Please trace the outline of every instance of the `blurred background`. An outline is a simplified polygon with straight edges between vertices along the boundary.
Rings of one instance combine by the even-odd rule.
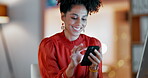
[[[59,6],[56,5],[56,0],[0,0],[0,57],[0,78],[31,78],[31,64],[38,64],[38,47],[40,42],[43,38],[48,37],[54,34],[62,31],[61,28],[62,22],[60,19],[60,15]],[[84,34],[95,37],[101,41],[103,48],[103,74],[104,78],[135,78],[138,70],[141,58],[144,43],[147,30],[148,32],[148,0],[103,0],[103,5],[100,9],[98,13],[90,15],[88,18],[88,23],[86,28]]]

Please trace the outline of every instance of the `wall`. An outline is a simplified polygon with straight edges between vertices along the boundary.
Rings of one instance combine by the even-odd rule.
[[[6,39],[7,44],[13,66],[15,77],[16,78],[30,78],[30,64],[35,63],[37,63],[37,56],[38,46],[40,42],[41,38],[41,21],[40,0],[0,0],[0,3],[6,3],[4,4],[8,5],[9,9],[10,22],[8,24],[4,24],[3,27],[3,32]],[[0,40],[0,78],[10,78],[6,61],[3,47],[1,39]]]

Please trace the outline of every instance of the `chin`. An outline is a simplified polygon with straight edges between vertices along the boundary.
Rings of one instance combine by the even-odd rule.
[[[76,33],[73,32],[72,35],[75,36],[79,36],[81,33],[80,32]]]

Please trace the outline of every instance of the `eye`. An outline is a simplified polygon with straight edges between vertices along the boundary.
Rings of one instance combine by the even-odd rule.
[[[70,17],[75,20],[78,18],[74,17]]]
[[[86,21],[88,19],[82,18],[83,21]]]

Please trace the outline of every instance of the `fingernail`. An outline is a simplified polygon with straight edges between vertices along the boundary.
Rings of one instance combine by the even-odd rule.
[[[92,53],[89,54],[92,55]]]
[[[95,51],[97,51],[96,48]]]
[[[84,50],[87,50],[87,48],[84,48]]]

